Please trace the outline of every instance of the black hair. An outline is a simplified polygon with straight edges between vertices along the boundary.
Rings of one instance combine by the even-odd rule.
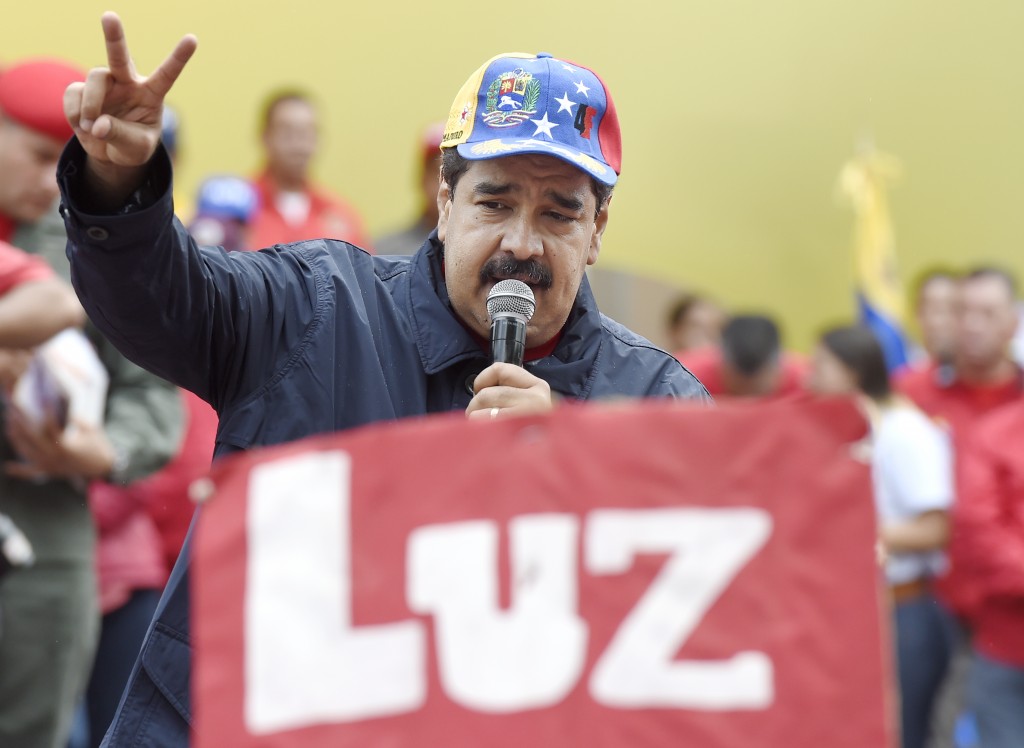
[[[757,374],[778,359],[781,345],[779,329],[774,321],[767,316],[747,314],[733,316],[722,329],[720,346],[724,359],[743,375],[750,376]]]
[[[695,293],[685,292],[678,297],[670,306],[666,315],[666,324],[669,329],[673,329],[678,326],[694,307],[706,300],[703,297]]]
[[[470,162],[459,154],[456,147],[448,147],[442,149],[441,179],[448,185],[451,195],[453,196],[458,182],[469,167]],[[614,188],[591,177],[592,189],[596,199],[595,220],[610,198]]]
[[[819,342],[853,372],[859,391],[876,401],[882,401],[891,396],[892,390],[883,348],[877,337],[870,328],[863,325],[852,325],[830,329],[822,335]]]
[[[1017,283],[1015,278],[1010,272],[1003,268],[995,266],[978,266],[969,270],[963,277],[963,281],[969,281],[981,279],[995,279],[1004,284],[1011,300],[1017,299]]]

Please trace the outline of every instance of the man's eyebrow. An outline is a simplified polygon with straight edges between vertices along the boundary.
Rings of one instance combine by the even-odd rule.
[[[584,202],[580,198],[562,195],[552,190],[548,190],[545,194],[562,208],[569,211],[578,212],[582,210],[584,206]]]
[[[498,196],[518,192],[519,186],[512,183],[498,183],[486,181],[474,184],[473,191],[476,195],[491,196]],[[577,197],[564,195],[550,189],[543,194],[567,211],[578,212],[584,208],[584,201]]]
[[[497,183],[486,181],[474,184],[473,192],[480,195],[485,195],[494,196],[507,194],[514,191],[513,185],[509,183]]]

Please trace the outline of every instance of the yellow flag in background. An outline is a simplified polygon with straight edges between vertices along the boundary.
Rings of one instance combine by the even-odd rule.
[[[907,362],[905,330],[905,298],[896,259],[894,234],[889,211],[887,185],[900,175],[900,165],[896,159],[869,146],[863,146],[855,157],[845,164],[840,173],[839,186],[841,193],[850,202],[855,214],[853,255],[857,296],[861,321],[873,330],[883,347],[890,371]]]

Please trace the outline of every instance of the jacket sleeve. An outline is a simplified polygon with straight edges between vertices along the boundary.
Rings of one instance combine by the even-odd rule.
[[[959,494],[955,509],[950,551],[956,570],[968,576],[982,592],[982,597],[1003,596],[1024,597],[1024,530],[1019,512],[1014,513],[1020,498],[1014,485],[1013,475],[1020,475],[1020,466],[1015,470],[1007,463],[993,443],[992,434],[983,432],[966,444],[958,465],[958,480]]]
[[[73,283],[91,320],[124,355],[144,368],[199,395],[218,409],[257,390],[290,359],[318,315],[324,293],[324,278],[309,265],[306,253],[285,250],[256,253],[229,253],[219,248],[198,247],[172,213],[170,162],[161,147],[150,166],[146,184],[116,216],[89,213],[89,196],[81,183],[85,154],[75,138],[66,147],[58,168]]]

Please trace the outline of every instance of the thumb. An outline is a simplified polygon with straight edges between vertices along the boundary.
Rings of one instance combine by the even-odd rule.
[[[106,143],[108,156],[111,162],[121,166],[140,166],[148,162],[156,150],[159,139],[159,129],[139,123],[131,123],[105,114],[98,117],[90,133],[96,138]]]

